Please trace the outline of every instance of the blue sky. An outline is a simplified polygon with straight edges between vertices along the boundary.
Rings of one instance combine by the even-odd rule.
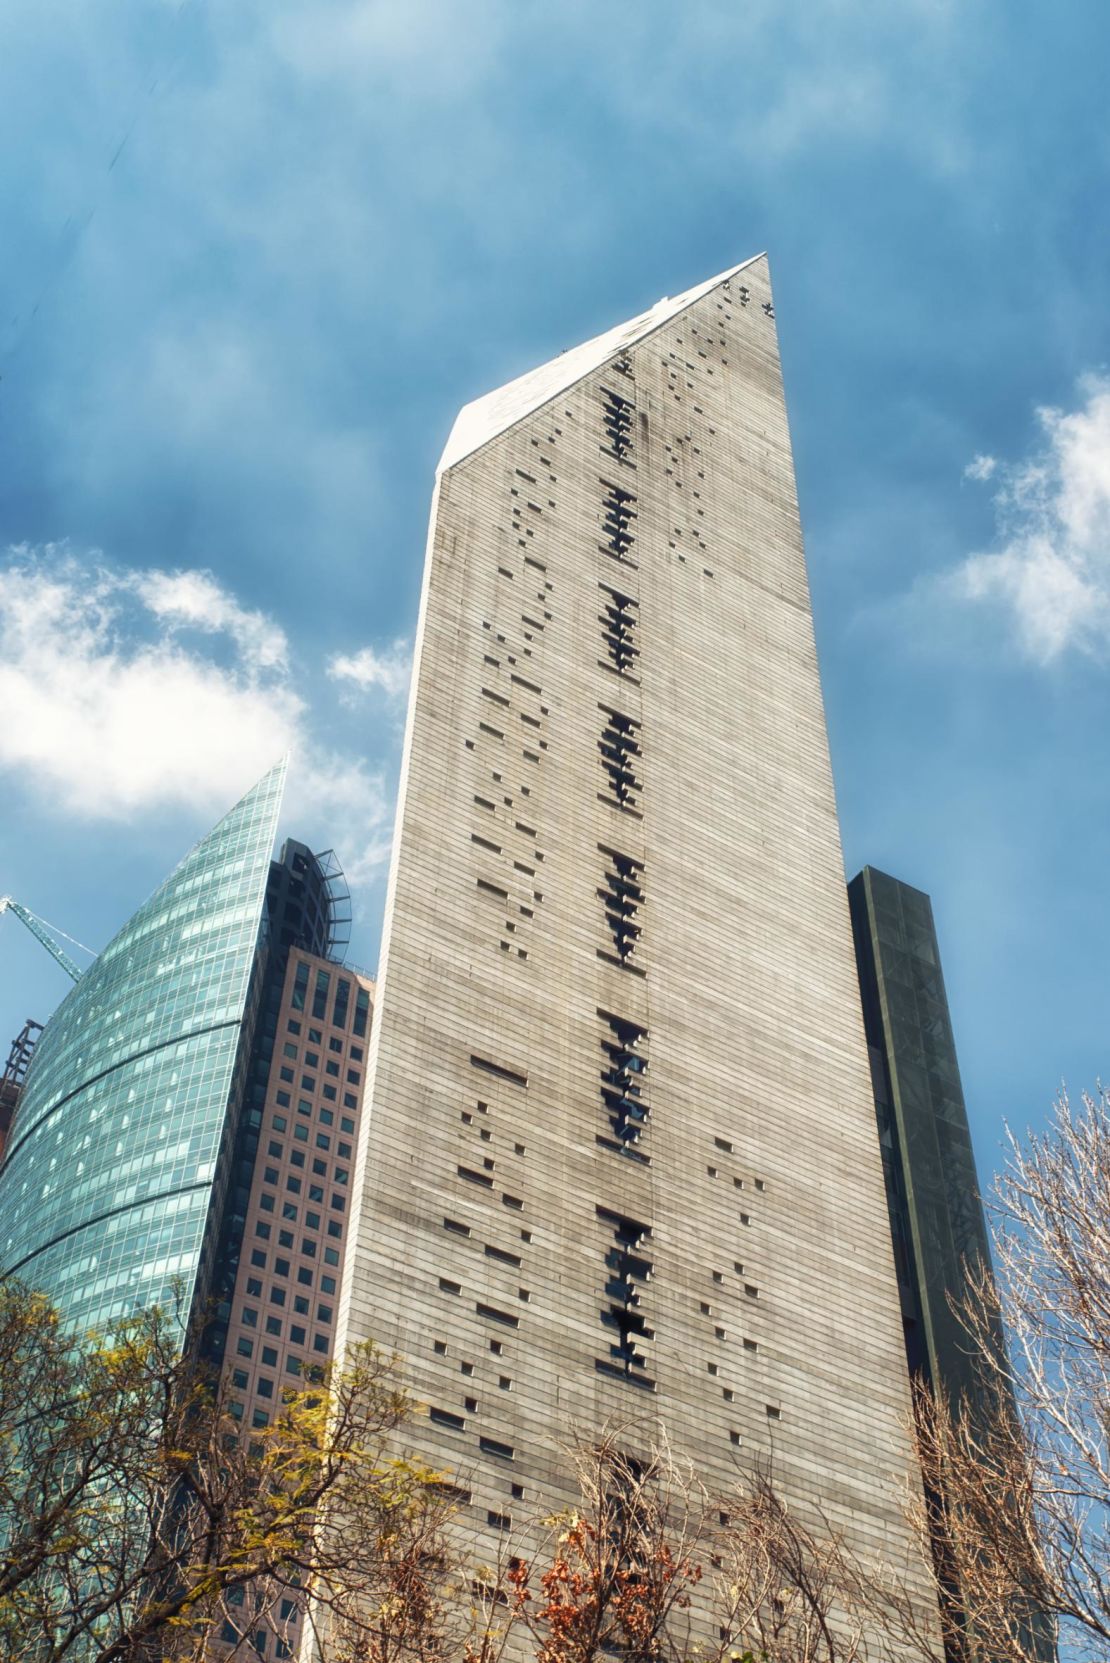
[[[848,873],[868,860],[932,893],[980,1165],[995,1164],[1003,1122],[1039,1123],[1062,1076],[1076,1090],[1107,1071],[1107,623],[1110,616],[1110,310],[1107,305],[1110,11],[1091,0],[749,0],[743,5],[592,0],[314,0],[128,0],[114,8],[7,0],[0,55],[0,886],[95,948],[229,803],[291,742],[297,753],[286,826],[337,848],[358,892],[354,959],[375,962],[411,638],[435,460],[459,405],[579,341],[765,247],[770,252]],[[10,917],[0,925],[0,1039],[55,1004],[65,980]]]

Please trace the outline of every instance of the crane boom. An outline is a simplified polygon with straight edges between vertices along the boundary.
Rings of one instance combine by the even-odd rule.
[[[0,896],[0,915],[9,910],[14,913],[40,942],[75,983],[81,979],[83,971],[53,938],[44,922],[28,909],[9,896]]]

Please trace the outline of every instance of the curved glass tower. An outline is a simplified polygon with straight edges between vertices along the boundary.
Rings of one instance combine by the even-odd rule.
[[[246,1067],[267,881],[285,775],[284,761],[267,773],[193,850],[108,945],[59,1007],[38,1044],[16,1114],[0,1176],[0,1266],[47,1293],[75,1327],[102,1327],[140,1308],[172,1302],[176,1286],[190,1299],[209,1275],[210,1247],[219,1229],[218,1156],[234,1134],[234,1109]]]

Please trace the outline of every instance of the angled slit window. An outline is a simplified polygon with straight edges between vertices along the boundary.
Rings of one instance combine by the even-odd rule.
[[[653,1391],[654,1383],[647,1374],[647,1359],[640,1346],[655,1337],[640,1308],[643,1291],[652,1274],[653,1262],[646,1254],[645,1246],[650,1243],[651,1231],[646,1224],[598,1205],[596,1211],[598,1219],[612,1235],[605,1256],[606,1279],[604,1286],[605,1303],[601,1311],[601,1323],[614,1337],[609,1346],[608,1358],[596,1361],[599,1372],[621,1375],[637,1385]]]
[[[645,1163],[647,1158],[637,1147],[649,1118],[650,1111],[645,1092],[645,1077],[648,1065],[646,1054],[648,1031],[639,1024],[606,1012],[598,1012],[602,1021],[601,1046],[603,1057],[600,1078],[600,1092],[613,1137],[601,1141],[618,1152]]]
[[[606,721],[598,747],[608,786],[604,799],[627,812],[639,814],[639,801],[642,785],[638,772],[638,762],[642,754],[638,739],[641,724],[635,719],[604,706],[599,706]]]
[[[602,530],[601,551],[620,563],[637,570],[637,563],[632,555],[635,539],[634,523],[637,517],[635,493],[610,482],[601,480],[604,491],[602,507]]]
[[[608,664],[621,675],[630,676],[634,670],[639,653],[635,638],[639,612],[639,601],[606,585],[600,585],[602,608],[599,618],[608,657]]]
[[[599,844],[599,850],[604,858],[604,880],[597,892],[602,904],[615,955],[620,964],[630,968],[641,934],[639,915],[644,898],[642,883],[643,862]]]
[[[608,388],[602,388],[602,418],[605,437],[605,449],[618,460],[629,461],[632,446],[634,407],[630,399]]]

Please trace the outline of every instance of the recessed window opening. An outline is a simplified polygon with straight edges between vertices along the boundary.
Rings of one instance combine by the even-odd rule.
[[[603,886],[597,892],[602,902],[617,958],[622,965],[630,964],[641,936],[641,927],[637,921],[644,894],[641,882],[644,868],[642,862],[599,844],[599,850],[606,861]]]
[[[638,814],[638,803],[642,785],[636,771],[635,762],[642,754],[638,739],[640,723],[635,719],[604,706],[599,706],[606,721],[598,746],[609,787],[609,799],[617,806]]]
[[[483,1302],[478,1302],[475,1307],[478,1315],[514,1328],[519,1327],[519,1317]]]
[[[527,1087],[527,1075],[483,1057],[472,1054],[470,1058],[471,1065],[477,1069],[523,1087]]]
[[[465,1429],[465,1422],[464,1417],[432,1406],[428,1412],[430,1420],[435,1424],[451,1430],[461,1431]]]
[[[601,1047],[603,1058],[600,1080],[601,1096],[613,1134],[623,1152],[632,1153],[648,1122],[650,1109],[645,1099],[644,1084],[648,1063],[646,1054],[648,1030],[637,1023],[604,1011],[598,1011],[602,1022]]]
[[[597,1363],[602,1372],[622,1374],[635,1383],[653,1389],[654,1384],[647,1375],[647,1359],[640,1347],[641,1342],[650,1341],[654,1336],[640,1308],[642,1293],[652,1274],[653,1261],[642,1251],[652,1236],[648,1224],[598,1205],[596,1211],[599,1221],[611,1231],[611,1243],[605,1253],[606,1279],[604,1289],[607,1302],[601,1312],[601,1324],[616,1336],[609,1346],[608,1358]]]

